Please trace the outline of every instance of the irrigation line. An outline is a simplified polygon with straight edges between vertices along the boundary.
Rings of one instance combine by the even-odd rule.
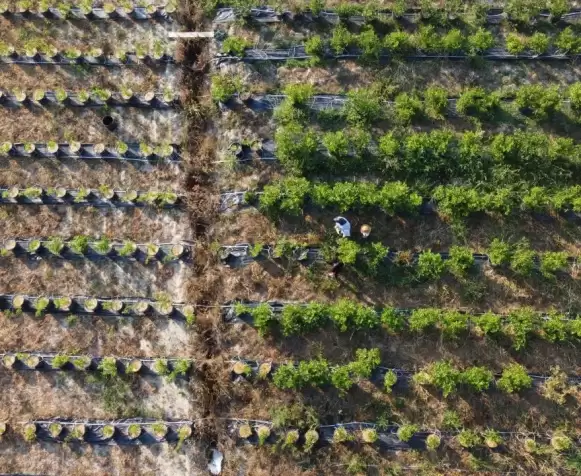
[[[493,48],[484,53],[474,55],[460,54],[420,54],[422,53],[404,55],[380,54],[376,60],[385,62],[395,58],[402,58],[408,60],[467,60],[475,57],[495,61],[535,60],[544,61],[570,61],[580,58],[581,54],[565,54],[557,50],[553,52],[536,55],[530,54],[512,54],[501,48]],[[285,49],[252,48],[246,49],[242,57],[221,53],[215,55],[214,62],[219,65],[224,62],[237,62],[270,61],[307,60],[315,57],[306,53],[304,45],[298,45]],[[327,60],[353,60],[365,57],[360,49],[352,47],[345,50],[348,52],[341,54],[335,54],[327,47],[320,57]]]
[[[127,52],[123,61],[107,57],[93,57],[81,56],[75,59],[69,58],[63,53],[58,53],[52,57],[44,56],[39,54],[29,57],[15,53],[9,56],[0,56],[0,65],[13,64],[39,66],[45,65],[66,66],[73,66],[77,65],[110,67],[135,66],[146,64],[161,65],[167,65],[176,63],[175,59],[169,55],[164,55],[159,58],[154,58],[146,55],[145,57],[139,58],[135,52]]]
[[[29,9],[19,11],[6,9],[5,11],[0,12],[0,15],[7,17],[8,19],[15,18],[23,20],[41,20],[45,21],[50,20],[58,21],[75,20],[101,21],[106,20],[121,20],[144,21],[153,20],[171,22],[174,20],[169,16],[176,12],[171,8],[167,8],[164,6],[157,6],[153,5],[154,9],[137,5],[133,5],[131,11],[127,11],[122,7],[118,7],[112,12],[107,11],[96,3],[89,9],[77,6],[72,6],[69,11],[65,13],[54,7],[48,7],[45,11]]]

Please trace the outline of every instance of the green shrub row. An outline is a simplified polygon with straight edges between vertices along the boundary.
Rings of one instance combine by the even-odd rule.
[[[357,379],[369,379],[380,364],[380,349],[356,349],[356,360],[346,364],[334,366],[329,364],[327,360],[320,358],[281,365],[273,372],[273,383],[277,388],[294,390],[310,387],[322,387],[331,385],[344,393],[354,386]],[[486,367],[474,366],[460,370],[447,361],[441,360],[430,364],[409,377],[414,384],[420,386],[432,386],[443,392],[443,396],[447,397],[457,392],[460,386],[478,393],[486,392],[494,385],[503,392],[510,394],[533,388],[533,379],[522,365],[515,363],[507,365],[503,370],[500,377],[496,378],[494,373]],[[544,381],[544,386],[553,387],[557,378],[562,386],[567,386],[563,391],[571,391],[566,375],[558,369]],[[390,394],[394,386],[400,378],[394,370],[388,370],[384,377],[384,390]],[[545,393],[544,387],[540,391]]]
[[[388,9],[372,1],[357,3],[343,1],[328,8],[324,0],[302,0],[292,2],[291,8],[294,13],[302,13],[309,12],[315,15],[321,14],[322,10],[335,12],[342,20],[356,15],[363,16],[366,21],[391,22],[400,18],[410,9],[418,6],[418,1],[406,0],[395,0]],[[438,24],[447,24],[458,20],[471,25],[481,25],[485,24],[488,7],[485,3],[477,2],[447,1],[442,7],[433,2],[423,1],[419,3],[421,9],[420,18]],[[571,0],[509,0],[503,4],[503,10],[508,16],[511,21],[528,23],[540,14],[543,10],[547,9],[551,15],[553,21],[570,11],[574,4]],[[229,5],[237,9],[238,13],[244,16],[249,16],[251,8],[263,6],[265,2],[258,0],[238,0],[226,2],[220,2],[221,5]],[[275,5],[275,9],[284,11],[284,7]]]
[[[366,88],[355,89],[348,92],[345,106],[339,110],[333,110],[348,121],[351,125],[363,127],[377,121],[388,118],[385,106],[381,101],[391,102],[395,121],[405,125],[414,120],[424,118],[440,119],[448,112],[450,92],[441,86],[432,85],[420,92],[398,92],[393,88],[387,88],[379,82]],[[466,88],[456,99],[456,110],[460,115],[491,119],[500,111],[501,100],[513,100],[523,113],[542,119],[563,109],[564,100],[568,101],[573,111],[581,113],[581,82],[576,82],[561,90],[557,85],[550,86],[545,84],[529,84],[507,89],[487,90],[481,87]],[[293,110],[303,108],[317,92],[311,84],[288,84],[282,89],[287,99],[275,110],[275,116],[280,123],[289,123],[305,117],[304,111]],[[323,116],[329,112],[323,110]]]
[[[546,134],[535,132],[517,131],[511,134],[502,133],[486,135],[482,132],[455,133],[450,130],[433,130],[429,132],[390,132],[374,140],[364,126],[348,127],[342,130],[320,134],[302,124],[293,122],[278,127],[275,134],[276,157],[287,171],[298,175],[331,173],[335,175],[372,172],[376,175],[422,184],[441,184],[451,181],[475,184],[486,182],[495,186],[504,186],[522,183],[543,185],[547,183],[561,184],[577,179],[581,174],[581,146],[566,138],[554,138]]]
[[[266,185],[260,194],[250,191],[245,194],[245,203],[258,204],[260,210],[274,219],[287,215],[300,216],[307,205],[336,210],[342,212],[378,208],[389,215],[417,213],[422,202],[422,197],[403,182],[387,182],[380,186],[366,181],[357,182],[313,183],[304,178],[291,177],[278,180]],[[537,186],[521,191],[506,187],[487,192],[467,186],[446,185],[435,187],[431,197],[436,204],[438,214],[444,218],[454,220],[461,219],[476,213],[486,213],[508,215],[517,210],[529,212],[548,213],[571,209],[576,212],[581,212],[581,186],[564,187],[559,189],[553,189]]]
[[[245,314],[252,316],[254,325],[263,337],[278,330],[285,336],[302,335],[332,326],[340,332],[368,332],[383,329],[390,334],[396,335],[405,333],[420,334],[430,332],[440,332],[444,339],[455,340],[471,333],[492,338],[506,337],[511,340],[513,347],[517,350],[523,349],[534,336],[552,343],[568,341],[578,341],[581,337],[581,318],[568,319],[565,315],[552,311],[545,316],[527,307],[513,310],[504,316],[490,312],[474,315],[454,310],[431,308],[422,308],[406,311],[391,307],[384,308],[380,311],[373,307],[360,304],[347,299],[343,299],[331,304],[320,303],[298,304],[286,304],[281,311],[280,315],[276,315],[267,303],[262,303],[255,307],[251,307],[240,304],[235,305],[235,312],[240,316]]]
[[[456,28],[442,34],[432,25],[422,25],[414,34],[403,31],[394,31],[381,37],[370,27],[365,27],[360,34],[351,33],[344,25],[340,24],[335,27],[329,40],[325,39],[318,35],[311,36],[304,44],[306,54],[315,58],[322,59],[328,54],[343,55],[349,47],[357,47],[363,58],[369,60],[378,60],[381,55],[386,54],[397,56],[402,56],[421,53],[426,54],[466,54],[470,56],[478,56],[498,45],[491,31],[480,28],[471,34],[466,34]],[[513,54],[522,53],[525,49],[536,55],[546,53],[553,47],[563,54],[577,54],[581,52],[581,40],[569,26],[553,38],[539,32],[529,37],[512,35],[508,37],[504,47]],[[243,57],[246,49],[252,45],[242,37],[230,36],[223,42],[221,51],[226,54]],[[518,39],[523,48],[515,47]]]

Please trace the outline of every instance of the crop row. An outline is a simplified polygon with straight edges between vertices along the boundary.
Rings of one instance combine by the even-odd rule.
[[[565,187],[554,189],[542,187],[533,187],[521,192],[507,187],[484,193],[478,189],[465,186],[446,185],[435,187],[431,197],[424,199],[403,182],[387,182],[380,186],[370,182],[337,182],[332,184],[311,182],[304,178],[287,178],[275,181],[265,186],[263,191],[244,191],[242,198],[243,204],[258,205],[261,211],[273,218],[289,215],[301,215],[306,207],[311,206],[342,211],[378,209],[389,215],[427,213],[437,212],[440,216],[450,219],[461,219],[475,213],[486,213],[508,215],[517,210],[539,213],[581,212],[581,186]],[[222,204],[222,209],[237,200],[225,194]]]
[[[20,240],[5,240],[3,245],[0,249],[0,256],[26,256],[34,258],[59,258],[71,260],[78,259],[99,259],[104,258],[116,260],[130,260],[148,263],[154,259],[164,263],[176,261],[189,261],[192,257],[192,250],[190,245],[179,243],[154,243],[138,244],[130,240],[119,241],[106,238],[97,239],[82,235],[78,235],[69,241],[57,236],[46,239],[31,238]]]
[[[0,204],[59,205],[88,205],[98,207],[119,207],[142,206],[175,207],[179,205],[180,198],[175,192],[143,191],[117,191],[106,185],[102,185],[97,189],[67,189],[60,187],[44,189],[34,186],[23,189],[15,187],[0,190],[1,195]]]
[[[150,374],[164,376],[170,381],[180,378],[187,378],[192,364],[190,359],[144,358],[99,357],[84,355],[71,355],[58,353],[30,352],[6,353],[0,354],[4,367],[16,371],[32,370],[41,371],[75,371],[98,372],[106,377],[116,377],[122,373],[127,375]]]
[[[69,158],[82,160],[97,159],[114,159],[128,161],[148,161],[165,160],[176,162],[181,160],[178,145],[172,144],[151,145],[144,142],[140,143],[130,143],[119,141],[111,146],[101,143],[94,144],[77,142],[68,142],[60,143],[53,141],[40,143],[29,142],[21,143],[4,142],[0,143],[0,157],[25,158],[53,158],[62,159]]]
[[[277,428],[272,422],[262,421],[239,420],[229,423],[230,434],[237,439],[254,445],[275,444],[279,445],[284,449],[299,446],[307,453],[317,446],[326,445],[337,445],[353,443],[374,444],[390,450],[437,450],[444,440],[448,444],[455,442],[462,448],[486,447],[495,450],[513,439],[521,440],[523,447],[528,453],[541,454],[553,451],[561,452],[569,450],[581,443],[575,438],[560,430],[545,435],[530,433],[495,430],[491,428],[479,431],[467,429],[447,429],[443,430],[423,429],[414,424],[388,425],[380,425],[373,423],[359,422],[323,425],[306,430]]]
[[[47,91],[43,89],[37,89],[30,93],[19,90],[9,92],[0,90],[0,105],[7,107],[17,107],[22,105],[51,106],[61,105],[75,107],[102,107],[106,106],[152,108],[168,108],[180,104],[178,99],[170,89],[162,93],[149,92],[142,94],[135,94],[130,90],[112,93],[109,89],[95,89],[91,91],[67,91],[63,89],[52,91]]]
[[[422,118],[440,119],[448,115],[474,116],[481,119],[494,120],[502,108],[502,103],[514,103],[521,113],[539,119],[546,119],[549,115],[561,112],[566,104],[575,112],[581,112],[581,82],[571,83],[563,92],[556,86],[535,84],[512,88],[508,90],[486,90],[480,87],[467,88],[458,96],[452,96],[448,90],[438,86],[430,86],[420,93],[400,93],[394,96],[380,92],[379,85],[357,89],[346,95],[316,94],[313,85],[288,84],[279,95],[254,95],[243,92],[237,95],[249,108],[261,110],[275,108],[275,118],[282,124],[302,122],[308,118],[306,108],[311,108],[317,111],[327,111],[331,109],[339,109],[338,114],[354,126],[374,123],[392,117],[400,124],[405,125]],[[212,94],[216,100],[226,104],[243,85],[234,78],[216,76],[212,78]],[[390,114],[385,111],[385,105],[391,109]]]
[[[253,361],[236,361],[232,368],[233,378],[251,378],[261,380],[272,379],[273,384],[280,389],[324,388],[333,387],[342,392],[346,392],[355,386],[358,380],[368,380],[383,388],[385,392],[390,393],[395,389],[405,387],[411,383],[413,387],[430,387],[442,392],[443,397],[447,397],[462,389],[475,393],[482,393],[496,388],[504,393],[511,394],[538,387],[544,396],[564,403],[568,395],[581,385],[581,376],[568,376],[558,368],[553,368],[550,376],[531,374],[520,364],[514,363],[505,366],[501,373],[496,374],[485,366],[474,366],[461,369],[446,360],[437,361],[426,365],[417,372],[395,368],[380,366],[380,349],[356,349],[356,360],[342,365],[330,365],[328,361],[322,358],[282,364],[275,364],[271,362],[258,363]]]
[[[321,247],[305,246],[284,239],[272,246],[259,243],[227,245],[220,248],[220,258],[224,264],[233,266],[239,261],[242,266],[254,260],[283,258],[304,263],[330,261],[336,259],[345,264],[351,265],[366,264],[369,268],[372,264],[375,272],[380,265],[394,265],[400,268],[414,267],[418,278],[422,280],[431,280],[440,279],[446,271],[457,277],[464,277],[476,269],[475,265],[482,266],[490,264],[497,270],[509,270],[520,276],[531,276],[536,269],[547,279],[554,279],[556,274],[570,272],[578,266],[577,258],[568,256],[566,252],[556,252],[550,251],[537,253],[530,248],[527,241],[511,243],[498,239],[492,241],[489,249],[482,253],[473,253],[469,248],[461,246],[452,246],[448,252],[393,250],[379,242],[372,242],[361,245],[354,241],[343,238],[338,240],[336,247],[327,243]]]
[[[299,21],[312,22],[320,19],[334,24],[341,20],[359,24],[376,22],[389,23],[399,20],[407,22],[420,20],[442,24],[459,22],[474,25],[482,24],[486,22],[497,23],[505,19],[522,23],[545,19],[551,22],[574,20],[581,14],[572,1],[565,0],[518,2],[510,2],[504,7],[491,7],[481,2],[446,4],[443,8],[436,4],[425,3],[419,8],[413,8],[411,2],[401,1],[395,2],[391,9],[382,7],[373,2],[353,3],[345,2],[327,9],[324,0],[292,3],[292,10],[286,10],[281,7],[262,6],[262,2],[251,1],[244,2],[219,2],[226,7],[233,4],[234,8],[217,8],[214,23],[225,23],[235,21],[237,17],[261,23],[270,23],[280,21]]]
[[[0,14],[8,18],[40,19],[49,20],[86,20],[127,19],[139,21],[153,19],[159,20],[168,19],[168,15],[175,13],[177,6],[177,1],[171,0],[162,6],[151,4],[145,6],[137,5],[130,1],[122,1],[117,5],[107,2],[98,7],[92,0],[80,0],[75,3],[67,3],[54,0],[44,0],[36,2],[32,0],[21,0],[12,6],[6,1],[0,2]]]
[[[47,45],[40,51],[35,47],[28,47],[21,51],[17,51],[13,46],[0,42],[0,64],[60,65],[114,66],[146,64],[165,64],[175,62],[174,58],[167,54],[163,45],[150,52],[146,46],[137,46],[135,50],[116,50],[114,54],[107,54],[97,47],[84,52],[76,48],[71,48],[64,51],[59,51],[53,46]]]
[[[461,448],[487,447],[495,450],[512,439],[521,440],[523,447],[528,453],[541,455],[551,451],[566,452],[580,443],[575,437],[562,430],[541,434],[487,429],[479,431],[466,429],[447,429],[443,430],[423,429],[414,424],[390,425],[378,425],[374,423],[358,422],[315,426],[308,429],[280,428],[272,422],[240,419],[220,419],[226,422],[228,434],[234,439],[255,445],[278,444],[284,449],[301,447],[304,452],[309,452],[319,446],[347,444],[354,442],[373,444],[395,450],[422,449],[437,450],[443,442],[456,442]],[[136,418],[110,421],[98,420],[72,420],[54,418],[45,420],[36,420],[24,424],[20,430],[21,435],[26,441],[81,442],[96,444],[153,444],[163,442],[175,442],[180,443],[192,435],[196,422],[188,420],[176,421],[159,421]],[[8,434],[8,425],[0,422],[0,437]]]
[[[392,180],[402,180],[409,184],[420,183],[424,192],[428,192],[436,185],[451,182],[476,185],[488,182],[487,189],[527,184],[538,185],[552,184],[561,186],[569,182],[577,183],[581,174],[581,146],[570,139],[552,137],[542,133],[519,131],[512,133],[485,134],[481,132],[455,133],[449,130],[433,130],[429,132],[389,132],[379,137],[373,137],[363,126],[347,127],[342,130],[320,134],[314,129],[299,123],[291,123],[277,128],[274,141],[263,141],[230,145],[228,153],[236,155],[237,160],[250,160],[255,155],[265,160],[278,160],[287,172],[297,175],[329,175],[340,176],[372,173],[377,176]],[[492,182],[490,177],[499,177]]]
[[[192,421],[159,421],[143,419],[132,419],[109,421],[80,421],[55,418],[48,420],[38,420],[27,423],[23,426],[21,435],[27,442],[42,441],[59,442],[84,442],[92,444],[121,445],[139,445],[166,442],[180,443],[192,435]],[[2,434],[6,432],[7,426],[4,422],[0,429]]]
[[[38,316],[46,314],[67,314],[71,313],[85,315],[112,316],[148,316],[184,319],[190,326],[196,322],[195,306],[189,304],[173,303],[167,299],[163,298],[153,300],[141,298],[102,298],[82,296],[52,296],[42,295],[38,296],[18,294],[14,295],[4,293],[0,298],[0,310],[11,317],[25,313],[33,313]]]
[[[294,46],[289,49],[250,49],[252,45],[245,39],[233,36],[226,38],[221,46],[222,55],[228,59],[242,58],[247,61],[275,60],[302,59],[336,59],[361,58],[369,60],[377,60],[394,56],[403,56],[411,59],[434,58],[468,58],[477,56],[487,59],[569,59],[581,53],[581,39],[568,27],[553,38],[539,32],[530,37],[512,36],[507,38],[507,43],[499,46],[490,31],[480,29],[468,36],[456,29],[451,30],[444,35],[437,33],[434,27],[430,26],[423,27],[415,34],[399,31],[392,32],[381,38],[370,28],[359,34],[354,34],[341,25],[334,29],[331,39],[327,41],[317,35],[310,38],[302,45]]]
[[[225,319],[249,321],[264,336],[280,332],[284,336],[302,335],[332,327],[342,333],[362,332],[372,334],[381,329],[392,335],[408,334],[419,335],[426,333],[440,333],[444,339],[455,340],[465,337],[470,334],[492,338],[508,338],[516,350],[524,348],[532,338],[539,338],[551,342],[578,341],[581,337],[581,319],[577,316],[570,316],[554,311],[540,313],[526,307],[513,310],[504,315],[489,312],[476,314],[455,310],[431,308],[403,309],[391,307],[380,309],[344,299],[331,304],[314,302],[306,304],[277,304],[261,303],[253,305],[237,303],[224,310]]]

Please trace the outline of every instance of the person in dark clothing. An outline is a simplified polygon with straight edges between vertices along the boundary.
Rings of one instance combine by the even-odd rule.
[[[332,263],[331,269],[328,274],[329,277],[336,278],[339,273],[343,268],[345,264],[339,261],[336,261]]]

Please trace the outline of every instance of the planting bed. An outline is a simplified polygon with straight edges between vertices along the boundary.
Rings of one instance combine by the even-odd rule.
[[[331,2],[279,3],[275,9],[256,3],[81,1],[71,6],[50,1],[0,2],[0,301],[0,458],[2,471],[16,473],[212,475],[514,474],[575,475],[581,467],[580,398],[581,284],[578,265],[581,254],[581,83],[577,4],[553,0],[540,4],[510,0],[504,4],[390,2],[374,5]],[[333,219],[340,214],[351,222],[350,236],[338,237]],[[214,31],[214,38],[171,39],[169,33]],[[362,236],[361,225],[370,225],[371,237]]]

